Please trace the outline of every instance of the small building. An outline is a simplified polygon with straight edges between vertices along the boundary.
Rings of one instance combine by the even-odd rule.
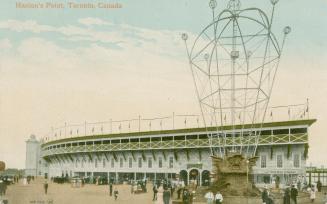
[[[26,151],[25,170],[25,176],[35,176],[33,177],[42,176],[46,176],[47,171],[46,169],[47,165],[43,159],[42,160],[41,151],[41,142],[36,139],[35,135],[31,135],[29,139],[26,142]]]
[[[321,167],[322,168],[312,167],[307,167],[306,170],[306,176],[308,183],[317,183],[320,179],[320,181],[322,184],[322,186],[327,186],[327,168]]]

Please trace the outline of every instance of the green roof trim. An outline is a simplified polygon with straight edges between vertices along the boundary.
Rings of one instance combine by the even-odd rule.
[[[42,145],[42,146],[65,142],[73,142],[77,140],[102,139],[114,138],[121,137],[131,137],[151,135],[172,134],[188,133],[210,131],[216,131],[217,127],[208,127],[206,128],[198,128],[178,129],[172,130],[150,131],[142,132],[122,133],[110,134],[96,135],[92,135],[76,137],[66,138],[48,142],[43,144]],[[318,120],[314,119],[308,119],[306,120],[283,121],[277,122],[272,122],[260,124],[254,124],[236,125],[235,124],[234,129],[238,129],[263,128],[276,127],[291,126],[295,126],[306,125],[310,126]],[[219,130],[232,130],[233,126],[228,125],[230,126],[224,126],[218,127]]]

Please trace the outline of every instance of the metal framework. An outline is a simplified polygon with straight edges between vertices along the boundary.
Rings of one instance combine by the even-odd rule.
[[[130,135],[120,134],[114,137],[111,135],[100,135],[96,137],[91,136],[76,138],[69,138],[50,142],[42,145],[42,158],[52,158],[56,155],[75,154],[84,154],[97,153],[97,152],[105,154],[110,152],[135,151],[146,151],[150,149],[156,151],[161,151],[165,150],[174,151],[180,150],[209,149],[213,146],[216,148],[223,146],[227,147],[240,146],[247,143],[255,144],[256,138],[256,134],[245,137],[238,137],[234,139],[231,136],[225,139],[221,137],[217,140],[210,141],[207,137],[202,137],[209,133],[210,137],[216,137],[217,132],[213,128],[209,128],[208,132],[203,128],[195,128],[186,133],[181,130],[177,132],[167,133],[161,133],[159,132],[148,135],[134,133],[134,135]],[[265,131],[266,133],[259,138],[258,146],[263,146],[297,144],[308,144],[308,137],[307,128],[316,120],[304,120],[302,121],[294,121],[286,123],[266,123],[264,128],[255,128],[254,131],[259,132]],[[237,129],[235,133],[239,134],[242,129]],[[226,131],[229,135],[235,130]],[[253,149],[254,145],[250,147]]]
[[[42,149],[42,156],[45,157],[64,154],[89,152],[105,152],[120,151],[143,150],[147,150],[151,149],[154,150],[158,150],[169,149],[167,150],[178,149],[209,148],[213,146],[219,148],[223,142],[226,147],[238,146],[241,142],[245,143],[250,142],[254,143],[256,139],[256,136],[252,136],[248,137],[238,138],[233,141],[230,137],[223,141],[214,140],[211,145],[207,139],[189,139],[173,141],[146,142],[134,142],[111,144],[98,144],[75,146],[65,146],[54,149]],[[308,133],[300,133],[298,134],[269,135],[261,136],[259,140],[258,146],[276,145],[295,144],[304,144],[308,143]]]
[[[223,157],[227,151],[237,152],[250,156],[255,156],[256,148],[260,141],[260,131],[253,135],[253,131],[244,132],[239,136],[232,134],[231,140],[238,139],[245,143],[240,146],[226,146],[228,138],[226,132],[218,128],[226,125],[261,124],[264,122],[276,74],[284,45],[286,35],[290,33],[291,29],[288,25],[283,30],[284,36],[280,44],[272,30],[275,6],[278,0],[271,0],[272,6],[272,11],[269,18],[265,12],[258,8],[251,8],[241,9],[241,4],[239,0],[230,0],[227,6],[227,8],[216,14],[215,12],[217,4],[215,0],[211,0],[209,5],[212,10],[212,20],[200,33],[189,48],[187,43],[188,37],[187,33],[182,34],[182,38],[185,42],[189,63],[204,124],[207,127],[213,124],[217,127],[217,134],[207,134],[210,140],[211,150],[213,155],[219,155]],[[245,135],[249,135],[255,138],[254,140],[244,139]],[[220,144],[218,148],[213,144],[218,141]],[[249,147],[254,145],[255,147],[252,151]]]

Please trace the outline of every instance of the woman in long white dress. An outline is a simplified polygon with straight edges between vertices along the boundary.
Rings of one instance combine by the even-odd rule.
[[[316,192],[314,187],[310,187],[312,188],[308,188],[309,194],[310,194],[310,198],[311,202],[315,202],[314,201],[316,197]]]
[[[156,204],[164,204],[163,199],[163,191],[164,193],[163,185],[160,185],[160,188],[159,186],[157,196],[157,200]]]

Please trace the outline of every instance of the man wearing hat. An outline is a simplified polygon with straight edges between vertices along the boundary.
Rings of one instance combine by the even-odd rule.
[[[222,204],[223,198],[222,194],[218,191],[217,192],[215,196],[215,204]]]
[[[212,204],[214,200],[214,194],[210,191],[208,191],[205,195],[206,200],[207,198],[207,204]]]
[[[187,188],[185,186],[183,190],[183,194],[182,201],[183,199],[183,204],[189,204],[190,202],[190,194]]]
[[[297,201],[298,191],[294,184],[293,183],[291,190],[291,204],[297,204]]]
[[[262,202],[266,204],[268,203],[268,197],[269,199],[268,194],[268,187],[266,186],[264,186],[264,189],[261,195],[262,199]]]

